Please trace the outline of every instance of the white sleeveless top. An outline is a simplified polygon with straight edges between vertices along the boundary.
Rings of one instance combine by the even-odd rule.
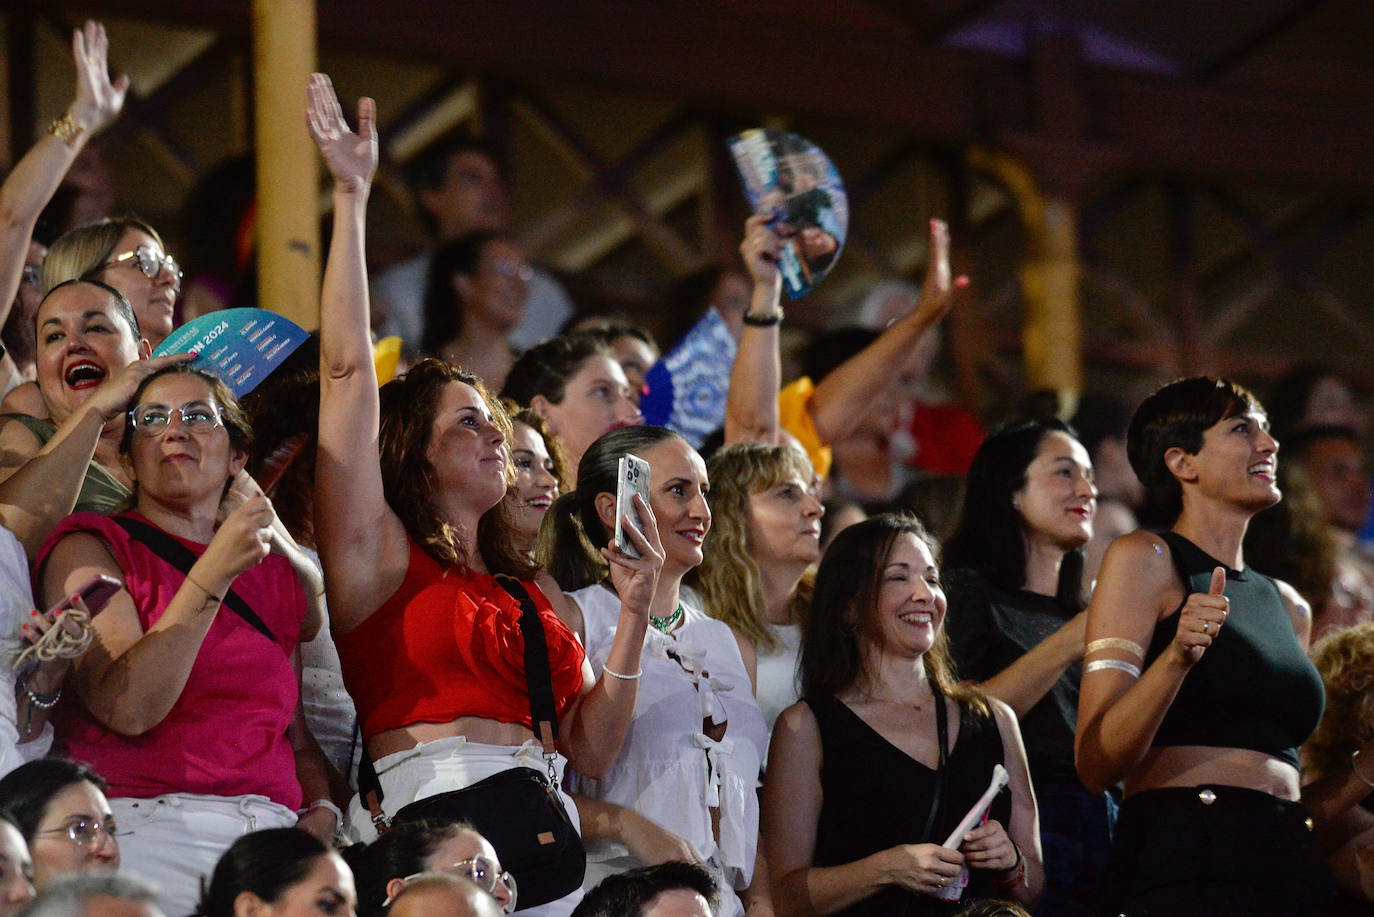
[[[757,698],[770,734],[774,723],[781,712],[799,699],[797,679],[801,633],[799,624],[774,624],[770,622],[767,627],[779,644],[776,650],[767,653],[760,646],[757,658]]]
[[[757,847],[759,816],[757,789],[768,733],[731,628],[684,602],[684,621],[668,635],[649,627],[646,637],[634,716],[618,759],[604,778],[596,780],[572,772],[571,791],[630,807],[691,843],[703,858],[716,858],[737,890],[749,886]],[[612,646],[621,602],[611,589],[598,585],[568,593],[583,611],[586,655],[599,678]],[[705,718],[714,724],[729,723],[725,735],[718,743],[701,732]],[[718,845],[712,831],[709,807],[720,808],[720,841]]]

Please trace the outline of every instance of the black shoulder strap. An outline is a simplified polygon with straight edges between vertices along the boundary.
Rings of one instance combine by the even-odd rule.
[[[942,803],[943,787],[947,767],[948,751],[948,721],[945,697],[933,681],[930,682],[934,697],[937,730],[938,756],[935,785],[931,805],[922,834],[922,841],[928,843],[937,843],[936,839],[931,836],[937,813]]]
[[[110,517],[135,540],[141,542],[165,561],[188,576],[192,567],[198,558],[192,551],[161,530],[150,524],[124,516]],[[247,623],[274,643],[278,643],[272,632],[241,596],[230,588],[223,598],[223,603]]]
[[[498,575],[495,580],[520,603],[522,610],[520,624],[524,641],[524,653],[533,731],[547,753],[554,753],[558,730],[555,703],[545,630],[533,600],[522,583],[510,576]]]

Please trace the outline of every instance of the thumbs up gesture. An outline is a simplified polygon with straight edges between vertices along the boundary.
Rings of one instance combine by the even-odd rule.
[[[1193,593],[1189,595],[1180,613],[1178,626],[1173,645],[1180,653],[1184,665],[1190,667],[1198,662],[1224,625],[1229,612],[1229,600],[1225,597],[1226,573],[1225,568],[1219,566],[1214,569],[1207,593]]]

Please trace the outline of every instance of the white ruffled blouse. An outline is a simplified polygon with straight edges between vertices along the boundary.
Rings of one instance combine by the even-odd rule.
[[[751,881],[757,845],[759,820],[757,787],[769,735],[730,627],[684,602],[684,621],[668,635],[649,627],[645,642],[634,717],[618,759],[604,778],[596,780],[574,773],[570,782],[573,792],[630,807],[690,842],[704,859],[716,858],[735,888],[744,889]],[[585,627],[587,656],[599,678],[610,651],[620,611],[620,600],[609,588],[594,586],[569,593],[581,608]],[[728,724],[723,738],[717,742],[701,731],[706,720],[715,725]],[[720,840],[714,839],[709,808],[720,812]]]

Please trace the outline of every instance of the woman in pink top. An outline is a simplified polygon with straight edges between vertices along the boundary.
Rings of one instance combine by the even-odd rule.
[[[195,904],[199,880],[236,837],[250,830],[295,824],[303,802],[328,797],[323,760],[305,749],[306,734],[300,727],[295,653],[311,606],[318,612],[318,584],[304,587],[291,568],[304,560],[261,493],[247,498],[216,525],[229,484],[243,466],[249,433],[244,416],[226,387],[214,377],[181,365],[154,374],[136,390],[126,422],[121,458],[135,483],[135,509],[112,517],[86,513],[71,516],[57,528],[39,556],[37,578],[45,605],[73,594],[98,573],[116,578],[123,586],[91,622],[96,640],[67,676],[68,697],[58,711],[58,739],[68,756],[87,763],[107,780],[112,812],[130,833],[121,845],[124,869],[160,884],[164,912],[186,915]],[[301,825],[327,838],[336,826],[328,807],[315,806]],[[184,553],[189,569],[174,562]]]

